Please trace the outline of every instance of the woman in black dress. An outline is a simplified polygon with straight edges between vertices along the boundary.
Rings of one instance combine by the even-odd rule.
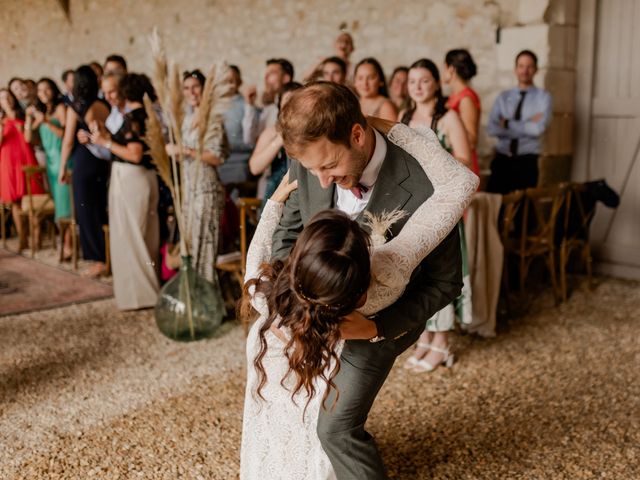
[[[98,98],[98,80],[94,71],[87,65],[83,65],[74,72],[74,85],[72,108],[67,108],[66,125],[62,148],[60,175],[59,182],[68,182],[67,166],[69,163],[73,173],[72,178],[73,192],[76,220],[80,229],[80,240],[83,258],[94,263],[84,274],[93,277],[103,275],[106,269],[106,253],[103,226],[108,223],[107,208],[107,191],[110,172],[110,151],[98,146],[76,142],[77,132],[82,129],[88,132],[90,126],[104,130],[104,124],[110,110],[105,101]]]

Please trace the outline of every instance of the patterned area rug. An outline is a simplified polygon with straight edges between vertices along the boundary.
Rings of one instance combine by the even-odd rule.
[[[81,277],[76,274],[64,271],[28,258],[0,249],[0,316],[52,308],[75,303],[81,303],[109,297],[113,295],[112,287],[99,281]]]

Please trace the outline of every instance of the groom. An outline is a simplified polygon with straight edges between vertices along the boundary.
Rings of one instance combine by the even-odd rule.
[[[290,180],[298,179],[298,189],[293,192],[286,203],[280,223],[273,237],[273,258],[283,258],[287,256],[297,236],[315,213],[326,208],[338,208],[362,224],[364,210],[377,214],[397,208],[412,214],[433,192],[432,185],[417,161],[405,151],[390,142],[363,117],[357,97],[346,87],[332,83],[316,82],[294,92],[279,114],[279,127],[287,153],[291,159]],[[455,229],[421,264],[414,272],[403,296],[394,304],[368,319],[357,313],[353,314],[342,330],[346,340],[341,356],[341,368],[335,380],[339,396],[334,408],[321,410],[318,422],[319,439],[333,466],[339,480],[380,480],[388,478],[374,441],[364,428],[371,406],[398,356],[418,339],[428,319],[458,296],[462,288],[459,229]],[[391,227],[391,237],[397,234],[406,221],[407,217]],[[325,405],[332,406],[336,395],[335,388]]]

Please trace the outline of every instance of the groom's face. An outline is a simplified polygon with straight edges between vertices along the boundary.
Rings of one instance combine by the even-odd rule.
[[[333,143],[324,138],[307,145],[305,149],[298,155],[297,160],[318,179],[323,188],[329,188],[334,182],[339,188],[349,189],[358,185],[363,171],[368,161],[365,151],[365,131],[360,125],[356,124],[352,132],[350,146]]]

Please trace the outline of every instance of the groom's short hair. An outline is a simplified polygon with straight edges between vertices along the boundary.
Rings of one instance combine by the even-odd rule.
[[[304,150],[307,145],[320,139],[326,137],[330,142],[350,146],[350,138],[353,127],[356,123],[366,128],[366,121],[361,109],[358,99],[350,89],[344,86],[330,82],[319,81],[309,83],[302,88],[292,93],[280,112],[278,123],[278,130],[282,135],[284,147],[290,155],[294,156]]]

